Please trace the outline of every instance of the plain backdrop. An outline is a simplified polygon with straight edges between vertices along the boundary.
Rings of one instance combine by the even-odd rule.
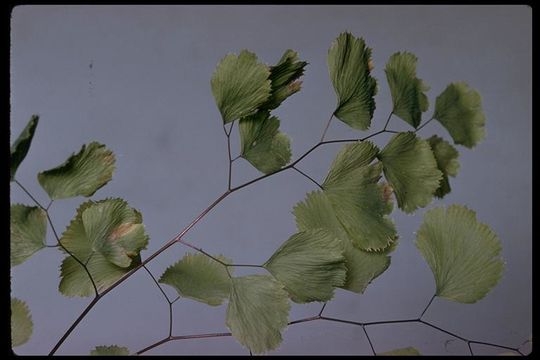
[[[292,138],[293,160],[317,142],[336,103],[325,60],[330,43],[344,30],[364,38],[373,50],[374,75],[378,80],[377,108],[370,131],[362,133],[333,120],[327,139],[360,137],[382,128],[392,105],[384,73],[384,65],[393,52],[406,50],[418,55],[417,74],[432,88],[428,93],[431,104],[450,82],[463,80],[482,94],[487,123],[485,140],[472,150],[459,147],[461,168],[457,177],[451,179],[452,193],[409,216],[395,209],[392,215],[401,238],[391,266],[360,295],[338,289],[325,311],[326,315],[354,321],[371,321],[417,317],[436,290],[431,271],[414,246],[415,233],[427,208],[456,203],[475,209],[479,220],[490,226],[500,237],[507,269],[499,285],[477,304],[465,305],[436,298],[425,319],[466,338],[517,347],[532,335],[532,9],[526,6],[213,6],[16,6],[11,19],[11,139],[12,143],[34,113],[42,117],[28,155],[16,176],[42,203],[49,203],[36,178],[37,172],[57,166],[84,144],[95,140],[106,144],[117,155],[117,168],[112,181],[91,198],[122,197],[142,212],[150,241],[142,256],[147,257],[178,232],[225,190],[227,173],[226,141],[209,83],[216,64],[226,53],[249,49],[264,63],[275,64],[288,47],[299,52],[301,59],[308,61],[302,91],[285,101],[275,113],[281,120],[281,129]],[[213,254],[223,254],[239,263],[262,263],[296,230],[292,207],[316,186],[294,171],[286,171],[229,196],[184,238]],[[167,335],[168,306],[146,272],[141,271],[103,298],[61,347],[57,354],[86,354],[97,345],[120,344],[135,352]],[[12,295],[29,303],[35,328],[31,341],[15,349],[18,354],[46,354],[91,299],[63,297],[57,290],[62,253],[54,248],[42,250],[25,263],[12,269]],[[283,344],[274,354],[371,354],[361,327],[328,322],[312,322],[285,329]],[[468,354],[467,344],[421,324],[379,325],[368,328],[377,352],[414,345],[422,354]],[[228,331],[224,322],[226,306],[212,307],[184,298],[174,305],[174,335]],[[233,337],[170,342],[147,354],[249,354]],[[298,167],[321,181],[340,146],[328,145],[315,150]],[[84,197],[55,202],[50,210],[55,226],[62,232]],[[156,277],[189,250],[178,244],[148,264]],[[237,161],[233,169],[233,184],[240,184],[261,174],[246,162]],[[290,320],[317,314],[322,304],[292,305]],[[434,121],[418,133],[426,138],[435,133],[450,140],[444,128]],[[18,187],[11,187],[11,203],[32,203]],[[473,344],[476,354],[500,353],[505,350]],[[390,129],[410,130],[406,123],[394,116]],[[236,127],[233,138],[233,153],[240,151]],[[384,146],[390,136],[376,137],[376,144]],[[237,274],[253,273],[252,269],[238,269]],[[49,229],[47,242],[55,242]],[[432,106],[423,119],[431,117]],[[172,297],[175,290],[165,286]]]

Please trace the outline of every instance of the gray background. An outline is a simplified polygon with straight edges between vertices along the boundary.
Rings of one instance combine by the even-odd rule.
[[[377,107],[370,133],[381,128],[392,106],[383,68],[390,54],[407,49],[419,56],[418,75],[430,85],[430,103],[452,81],[465,80],[482,94],[487,121],[487,139],[471,151],[460,146],[461,173],[450,182],[453,190],[443,201],[435,200],[429,207],[454,203],[464,204],[477,211],[479,220],[490,225],[500,237],[507,269],[498,286],[481,301],[469,306],[436,298],[425,319],[471,339],[517,346],[531,336],[532,289],[531,268],[532,212],[531,9],[525,6],[49,6],[21,6],[14,8],[11,25],[11,138],[13,142],[34,112],[42,116],[29,154],[16,176],[45,204],[49,201],[36,180],[36,172],[57,166],[84,143],[95,140],[106,144],[117,156],[117,168],[112,181],[92,198],[121,197],[141,211],[151,240],[143,258],[155,251],[225,190],[227,166],[226,142],[209,83],[217,62],[227,53],[249,48],[264,62],[274,64],[288,47],[296,50],[308,63],[302,91],[286,101],[275,113],[282,119],[282,130],[292,138],[294,159],[318,141],[328,116],[336,105],[326,66],[326,54],[332,40],[343,30],[364,37],[373,50],[374,76],[379,79]],[[231,195],[193,229],[185,239],[215,254],[224,254],[239,263],[261,263],[296,230],[291,208],[315,186],[293,171],[286,171]],[[325,314],[361,322],[416,317],[434,292],[434,281],[428,266],[412,244],[426,208],[409,217],[395,209],[392,215],[402,239],[389,268],[362,296],[338,289]],[[167,335],[168,306],[145,272],[141,271],[104,298],[66,341],[57,354],[85,354],[100,344],[121,344],[135,352]],[[90,299],[64,298],[57,290],[62,254],[55,249],[46,249],[12,270],[12,294],[29,303],[34,321],[34,337],[16,353],[43,354],[48,352]],[[360,327],[327,322],[315,322],[288,327],[278,354],[370,354],[369,348]],[[466,344],[456,340],[445,344],[451,337],[419,324],[369,327],[376,351],[415,345],[424,354],[467,354]],[[227,331],[224,323],[225,305],[216,308],[183,299],[175,304],[174,335]],[[232,337],[167,343],[148,354],[248,354]],[[301,169],[322,180],[340,145],[321,147],[300,163]],[[55,202],[51,214],[58,230],[63,231],[83,197]],[[148,265],[157,277],[188,250],[178,244]],[[246,162],[238,161],[234,167],[233,183],[239,184],[260,174]],[[327,139],[365,136],[334,120]],[[317,314],[321,304],[292,305],[290,320]],[[434,122],[419,132],[426,138],[435,132],[448,139],[446,131]],[[31,203],[18,187],[11,188],[12,202]],[[503,350],[473,345],[477,353],[499,353]],[[394,117],[390,128],[408,130],[406,123]],[[383,146],[390,137],[381,135],[375,142]],[[239,148],[234,130],[235,154]]]

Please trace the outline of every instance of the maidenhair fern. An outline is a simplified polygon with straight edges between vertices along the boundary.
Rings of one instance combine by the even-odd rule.
[[[389,58],[385,71],[393,103],[392,112],[381,130],[357,139],[323,140],[333,117],[360,131],[370,129],[373,119],[378,82],[371,74],[374,65],[366,40],[342,32],[331,45],[327,58],[330,79],[337,96],[337,104],[319,142],[291,163],[291,139],[280,130],[280,120],[273,112],[281,103],[301,89],[301,78],[307,65],[294,50],[287,49],[277,64],[268,66],[247,50],[227,55],[219,62],[211,80],[211,90],[222,119],[228,145],[229,169],[227,190],[176,236],[145,259],[140,252],[147,247],[149,238],[144,227],[142,214],[120,198],[95,199],[96,192],[111,180],[115,166],[115,154],[104,145],[94,142],[85,145],[59,166],[38,173],[37,179],[52,201],[80,196],[91,198],[81,204],[63,233],[56,232],[49,215],[49,207],[41,206],[16,178],[16,171],[27,154],[40,118],[35,114],[11,148],[10,179],[34,200],[34,205],[15,204],[11,205],[11,266],[18,266],[41,249],[55,247],[66,255],[60,266],[59,291],[66,296],[94,297],[92,301],[49,353],[54,354],[89,311],[107,294],[141,268],[146,270],[167,300],[170,311],[178,298],[188,298],[212,306],[228,304],[224,322],[231,332],[176,336],[172,332],[172,315],[167,337],[136,352],[140,354],[167,342],[179,339],[233,336],[252,353],[265,353],[280,347],[286,326],[317,320],[344,321],[323,315],[324,307],[339,288],[360,294],[390,266],[393,252],[399,244],[397,231],[390,215],[395,208],[409,214],[430,204],[434,197],[443,197],[451,191],[450,178],[457,176],[459,151],[436,133],[426,139],[417,132],[435,118],[447,129],[455,144],[471,148],[484,138],[485,119],[479,93],[462,82],[451,83],[436,99],[433,116],[422,123],[423,114],[428,110],[427,85],[416,76],[417,57],[409,52],[397,52]],[[241,265],[222,255],[212,255],[185,241],[183,236],[227,196],[269,176],[292,168],[318,185],[319,189],[310,193],[292,209],[298,229],[262,264]],[[475,212],[460,204],[428,210],[417,234],[415,244],[433,272],[436,285],[436,296],[463,303],[473,303],[483,298],[500,280],[504,267],[499,239],[488,226],[478,221]],[[343,143],[322,185],[294,166],[319,147],[331,143]],[[23,301],[13,298],[11,302],[12,346],[17,347],[28,341],[32,332],[32,321],[29,309]],[[187,254],[166,269],[158,280],[145,265],[177,242],[199,253]],[[231,183],[231,164],[242,158],[264,174],[248,182],[235,186]],[[324,302],[318,315],[294,321],[289,320],[290,300],[297,303]],[[87,344],[91,355],[128,355],[130,350],[122,346]],[[387,129],[393,114],[414,128],[400,133]],[[236,276],[233,269],[238,266],[264,268],[267,274]],[[383,133],[395,134],[381,150],[368,139]],[[418,355],[417,349],[409,347],[378,353],[382,355]],[[400,322],[420,322],[459,338],[465,339],[422,320],[426,308],[420,317]],[[236,122],[240,141],[237,149],[232,148],[231,135]],[[47,245],[45,241],[48,226],[56,237],[57,245]],[[170,300],[161,285],[175,288],[179,297]],[[362,327],[369,341],[369,325],[393,322],[356,323]],[[518,352],[518,348],[490,344]],[[469,345],[480,341],[466,340]]]

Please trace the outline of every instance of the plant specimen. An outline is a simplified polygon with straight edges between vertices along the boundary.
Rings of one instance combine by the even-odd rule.
[[[233,336],[252,353],[266,353],[279,347],[284,327],[317,320],[343,322],[361,326],[374,354],[386,354],[373,348],[368,330],[371,325],[411,322],[424,324],[466,342],[472,355],[472,344],[485,344],[521,353],[519,348],[467,339],[441,328],[422,318],[435,296],[462,303],[474,303],[481,299],[496,285],[504,270],[500,241],[495,233],[478,219],[475,212],[462,205],[434,208],[426,212],[414,243],[432,270],[437,291],[417,318],[362,323],[324,316],[324,308],[337,289],[362,294],[371,283],[390,266],[391,254],[399,244],[399,235],[390,216],[395,209],[410,214],[429,205],[434,197],[442,198],[451,191],[450,178],[459,174],[458,147],[474,148],[484,137],[485,119],[479,93],[464,82],[452,82],[435,100],[433,114],[427,121],[421,117],[429,108],[428,87],[416,74],[417,57],[409,52],[396,52],[389,59],[384,70],[394,106],[382,128],[368,135],[351,139],[325,140],[331,121],[340,121],[359,132],[367,131],[371,126],[376,107],[374,98],[380,85],[372,75],[371,50],[363,39],[342,32],[328,50],[328,71],[338,101],[318,142],[296,159],[292,161],[291,140],[280,128],[280,121],[273,111],[301,89],[301,79],[307,66],[294,50],[287,50],[274,66],[265,65],[250,51],[226,55],[218,64],[210,84],[222,121],[227,143],[228,165],[227,186],[224,192],[176,235],[150,256],[141,256],[149,241],[143,222],[143,215],[122,198],[93,199],[96,192],[112,179],[116,160],[112,151],[98,141],[87,144],[57,167],[38,173],[37,179],[52,201],[46,206],[38,202],[16,178],[17,169],[26,156],[40,118],[35,114],[11,148],[10,178],[35,203],[11,205],[11,266],[17,266],[43,248],[51,247],[63,252],[65,257],[61,264],[59,290],[65,296],[93,297],[91,301],[49,352],[53,355],[96,304],[141,268],[149,274],[169,306],[170,318],[166,337],[139,350],[108,344],[90,350],[93,355],[141,354],[170,341],[207,337]],[[228,195],[290,168],[318,186],[292,209],[298,229],[262,264],[239,264],[225,254],[212,254],[186,241],[183,237]],[[212,306],[227,303],[225,322],[230,332],[175,336],[172,330],[172,307],[180,298],[188,298]],[[336,143],[343,144],[321,184],[296,166],[319,147]],[[12,343],[14,347],[25,343],[33,333],[30,311],[22,299],[12,298]],[[48,210],[53,202],[77,196],[92,198],[80,204],[70,224],[61,234],[54,227]],[[158,278],[145,266],[176,243],[194,250],[169,266]],[[232,183],[232,164],[243,159],[263,174],[238,186]],[[316,316],[290,321],[289,316],[290,302],[301,303],[321,302],[321,309]],[[435,134],[425,139],[417,133],[434,120],[441,123],[454,144]],[[400,132],[388,128],[393,118],[407,122],[412,130]],[[235,275],[236,267],[263,268],[266,274]],[[369,140],[383,133],[394,134],[382,149]],[[239,149],[232,149],[231,133],[238,130],[240,140]],[[174,288],[178,296],[172,300],[163,289],[164,284]],[[394,349],[393,354],[418,354],[417,349]],[[45,241],[49,228],[58,243],[48,246]]]

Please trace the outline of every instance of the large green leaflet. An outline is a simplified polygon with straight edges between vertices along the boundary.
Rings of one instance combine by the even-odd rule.
[[[73,154],[62,164],[52,169],[38,173],[38,181],[47,193],[50,198],[54,200],[79,196],[89,197],[106,184],[112,179],[112,175],[115,168],[115,155],[103,145],[97,142],[83,145],[79,153]]]
[[[298,229],[302,231],[317,229],[324,229],[331,233],[341,241],[344,247],[344,252],[345,262],[347,270],[345,283],[339,287],[358,293],[363,293],[370,282],[387,269],[390,264],[390,258],[387,254],[393,250],[393,245],[383,252],[368,252],[359,249],[354,246],[337,218],[330,202],[326,195],[320,191],[315,191],[307,194],[305,201],[297,204],[294,208],[293,212],[295,216]]]
[[[242,50],[238,56],[234,54],[229,54],[220,61],[211,80],[211,84],[212,92],[223,119],[224,124],[228,123],[241,118],[255,113],[257,109],[269,99],[271,92],[270,70],[266,65],[258,63],[256,55],[246,50]]]
[[[416,128],[420,125],[422,113],[427,111],[429,104],[428,99],[424,92],[430,89],[422,80],[416,77],[416,68],[417,58],[414,54],[407,52],[397,52],[391,56],[386,66],[385,71],[392,97],[393,103],[393,113],[411,125]]]
[[[37,207],[31,207],[20,204],[16,204],[10,206],[10,256],[11,266],[15,266],[21,264],[39,250],[45,247],[47,224],[47,216],[44,210]]]
[[[460,165],[458,161],[459,153],[451,144],[436,135],[434,135],[427,140],[431,147],[436,160],[438,169],[442,172],[443,176],[439,187],[435,193],[435,196],[442,198],[451,191],[448,177],[450,176],[454,177],[457,175]]]
[[[270,276],[264,275],[249,275],[251,276],[236,277],[232,279],[230,298],[226,316],[226,323],[235,338],[254,353],[263,353],[277,348],[282,340],[281,331],[288,325],[288,315],[290,307],[288,300],[288,295],[282,284]]]
[[[359,142],[344,146],[335,159],[323,184],[324,191],[332,205],[335,214],[352,243],[358,248],[365,250],[381,250],[387,247],[396,237],[396,232],[393,222],[386,216],[392,211],[392,206],[385,198],[383,185],[378,184],[383,167],[380,163],[369,165],[375,158],[378,153],[378,148],[370,142]]]
[[[482,109],[481,98],[480,94],[475,90],[471,88],[464,82],[451,83],[437,98],[435,105],[435,111],[433,117],[439,121],[448,131],[452,137],[455,143],[471,148],[481,141],[485,136],[485,116]]]
[[[285,52],[279,62],[274,66],[270,67],[271,95],[269,99],[260,107],[261,109],[272,110],[276,108],[287,98],[300,90],[302,81],[296,80],[302,76],[307,62],[299,61],[298,53],[288,48]]]
[[[125,347],[121,347],[116,345],[113,345],[109,346],[97,346],[95,349],[91,350],[90,355],[95,356],[121,356],[130,355],[129,349]]]
[[[332,44],[328,53],[328,66],[331,80],[334,88],[337,94],[338,102],[334,115],[339,119],[355,129],[366,130],[370,126],[375,107],[374,97],[377,91],[377,84],[375,79],[369,75],[372,67],[371,62],[371,49],[366,46],[365,41],[361,38],[357,38],[349,33],[342,33],[338,37]]]
[[[260,171],[267,174],[278,170],[289,162],[291,158],[290,140],[286,135],[278,130],[280,122],[277,117],[271,116],[267,111],[260,111],[251,116],[241,119],[239,123],[241,143],[241,155]]]
[[[378,355],[389,356],[417,356],[421,355],[419,351],[416,348],[412,347],[407,347],[405,348],[401,348],[381,353],[376,354]]]
[[[377,183],[381,175],[382,165],[378,163],[366,167],[355,174],[357,178],[344,182],[341,186],[325,190],[326,194],[332,205],[336,215],[352,243],[359,248],[368,251],[379,251],[389,246],[396,237],[395,226],[387,216],[392,210],[392,203],[385,201],[384,186]]]
[[[16,298],[11,298],[11,335],[12,347],[16,347],[22,345],[27,342],[30,338],[32,334],[33,330],[33,325],[30,312],[25,302],[20,300]]]
[[[428,142],[419,138],[412,132],[396,134],[379,154],[379,159],[382,161],[384,173],[387,180],[392,187],[396,195],[398,207],[407,213],[413,213],[417,208],[424,207],[430,203],[442,177],[442,173],[437,167],[437,163],[430,146]]]
[[[62,245],[81,262],[86,263],[90,272],[94,278],[96,285],[100,291],[105,289],[130,270],[140,262],[139,252],[147,247],[148,236],[145,232],[141,214],[136,210],[132,208],[122,199],[106,199],[97,202],[88,201],[80,205],[75,216],[63,234],[61,240]],[[62,264],[60,290],[66,296],[89,296],[93,294],[93,287],[84,268],[69,255]]]
[[[459,205],[451,205],[446,210],[442,207],[431,209],[425,214],[423,223],[417,233],[416,246],[428,263],[434,275],[436,283],[436,296],[463,303],[474,303],[482,298],[494,287],[501,277],[504,269],[504,262],[500,256],[501,244],[497,236],[488,226],[477,221],[475,212]]]
[[[223,301],[229,297],[231,282],[230,277],[225,266],[206,256],[201,254],[186,254],[182,259],[173,265],[167,268],[159,280],[160,283],[168,284],[176,289],[179,295],[214,306],[221,305]],[[221,256],[217,256],[217,258],[225,263],[231,263],[231,260]]]
[[[36,129],[39,121],[39,116],[33,115],[26,126],[11,147],[10,152],[10,181],[14,180],[16,172],[19,166],[27,155],[29,149]]]
[[[330,232],[322,229],[318,229],[310,231],[300,232],[290,237],[271,257],[263,266],[283,284],[294,302],[301,303],[316,301],[329,301],[333,296],[335,287],[343,286],[346,278],[346,270],[343,253],[343,243]]]
[[[117,266],[110,262],[101,253],[91,253],[87,259],[82,260],[86,265],[95,283],[99,293],[105,290],[126,274],[136,267],[141,263],[140,254],[133,258],[130,266],[125,268]],[[73,257],[69,256],[63,260],[60,270],[60,277],[59,290],[63,295],[71,297],[77,296],[82,297],[87,297],[95,295],[95,291],[88,275],[80,263],[76,261]]]

